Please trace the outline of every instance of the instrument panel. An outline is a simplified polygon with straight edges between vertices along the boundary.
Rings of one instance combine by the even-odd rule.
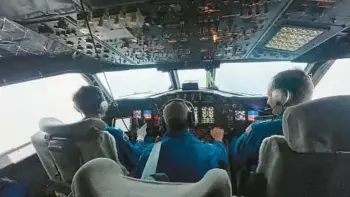
[[[212,92],[198,91],[179,91],[177,92],[170,92],[143,99],[124,99],[115,101],[107,115],[113,117],[117,120],[121,117],[129,117],[140,126],[145,122],[148,124],[149,132],[155,133],[159,133],[163,105],[168,101],[175,98],[179,98],[184,99],[192,103],[194,107],[194,113],[197,115],[198,121],[197,127],[192,130],[198,136],[205,136],[214,127],[220,127],[224,129],[226,136],[231,136],[240,135],[251,122],[253,122],[255,117],[262,115],[270,115],[265,112],[266,104],[266,97],[255,97],[235,96],[227,93],[223,94],[219,91]],[[115,109],[117,105],[119,109]]]

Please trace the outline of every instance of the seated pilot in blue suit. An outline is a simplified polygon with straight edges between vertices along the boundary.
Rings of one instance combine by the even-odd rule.
[[[158,174],[166,174],[170,182],[198,182],[210,169],[217,168],[226,168],[228,164],[228,154],[223,141],[224,129],[216,128],[211,131],[211,134],[215,141],[211,144],[202,142],[189,132],[189,127],[194,127],[196,120],[192,104],[181,99],[174,99],[167,103],[163,109],[163,117],[162,121],[165,126],[167,131],[164,135],[159,143],[161,143],[160,151],[158,151],[158,159],[154,168],[154,172]],[[150,155],[155,144],[151,144],[143,149],[139,163],[136,169],[136,178],[144,178],[143,175],[145,167],[148,162],[148,158],[152,158]]]
[[[237,163],[241,165],[246,165],[247,162],[254,166],[257,162],[259,149],[263,139],[273,135],[282,135],[282,119],[284,108],[290,106],[295,105],[310,100],[312,96],[314,87],[311,78],[303,70],[293,69],[280,72],[273,77],[268,89],[268,99],[267,104],[271,106],[272,112],[275,116],[275,118],[271,120],[256,122],[252,123],[241,136],[233,138],[230,147],[230,157]]]
[[[82,86],[73,96],[73,101],[76,109],[84,115],[84,118],[100,118],[104,116],[108,108],[108,104],[102,92],[98,87],[94,86]],[[113,127],[106,125],[106,130],[115,138],[118,154],[118,158],[123,165],[129,170],[132,170],[135,166],[141,153],[141,149],[144,143],[144,138],[146,135],[146,128],[144,127],[137,132],[138,135],[136,144],[134,144],[130,141],[128,137],[121,129]]]

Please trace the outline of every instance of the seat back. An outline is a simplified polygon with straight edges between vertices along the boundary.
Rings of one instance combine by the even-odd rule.
[[[54,161],[48,149],[48,142],[46,138],[46,133],[41,131],[39,131],[32,136],[31,137],[31,141],[42,164],[49,178],[54,181],[60,181],[62,180],[59,172],[55,165]],[[63,123],[59,120],[55,118],[46,118],[45,121],[47,121],[52,124],[60,124]]]
[[[337,197],[350,196],[350,171],[349,167],[350,163],[350,125],[347,120],[350,114],[350,96],[336,96],[312,101],[292,107],[286,109],[283,119],[283,128],[284,136],[273,136],[265,139],[260,148],[260,155],[257,173],[262,173],[267,181],[266,197],[277,197],[281,196],[288,197],[297,196],[310,197],[315,196],[322,197],[339,196]]]
[[[51,156],[60,175],[62,181],[70,183],[71,182],[76,171],[85,163],[95,158],[106,157],[118,162],[116,146],[114,138],[109,133],[105,131],[106,124],[101,119],[87,119],[71,124],[55,123],[48,121],[44,117],[39,124],[40,129],[46,134],[46,138],[47,148]],[[128,172],[123,167],[124,173]]]
[[[85,164],[77,171],[72,184],[72,189],[75,197],[83,197],[87,196],[92,197],[102,197],[106,196],[111,197],[127,196],[132,197],[152,197],[156,196],[169,197],[231,197],[231,189],[230,180],[226,171],[219,169],[210,170],[203,178],[203,179],[196,183],[173,183],[141,180],[123,176],[120,165],[108,159],[100,158],[91,161]]]

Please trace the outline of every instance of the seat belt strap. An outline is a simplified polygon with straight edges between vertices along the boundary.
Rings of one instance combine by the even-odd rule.
[[[156,173],[157,166],[158,164],[159,156],[161,148],[161,142],[162,144],[161,140],[160,142],[155,143],[155,145],[154,145],[147,161],[141,177],[141,179],[152,179],[151,175],[157,174]]]

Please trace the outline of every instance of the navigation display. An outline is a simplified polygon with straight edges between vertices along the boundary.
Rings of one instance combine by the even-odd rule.
[[[207,124],[211,124],[214,123],[214,107],[202,107],[201,111],[202,113],[201,123]]]
[[[255,119],[255,117],[259,116],[259,112],[254,110],[250,110],[252,111],[248,111],[248,120],[250,121],[254,121]]]
[[[140,119],[142,118],[141,114],[141,110],[134,110],[133,113],[133,118]]]
[[[145,119],[145,120],[149,120],[152,119],[152,111],[150,110],[144,110],[143,115]]]
[[[235,120],[240,121],[245,121],[246,119],[245,115],[245,111],[240,110],[242,111],[235,111]]]

